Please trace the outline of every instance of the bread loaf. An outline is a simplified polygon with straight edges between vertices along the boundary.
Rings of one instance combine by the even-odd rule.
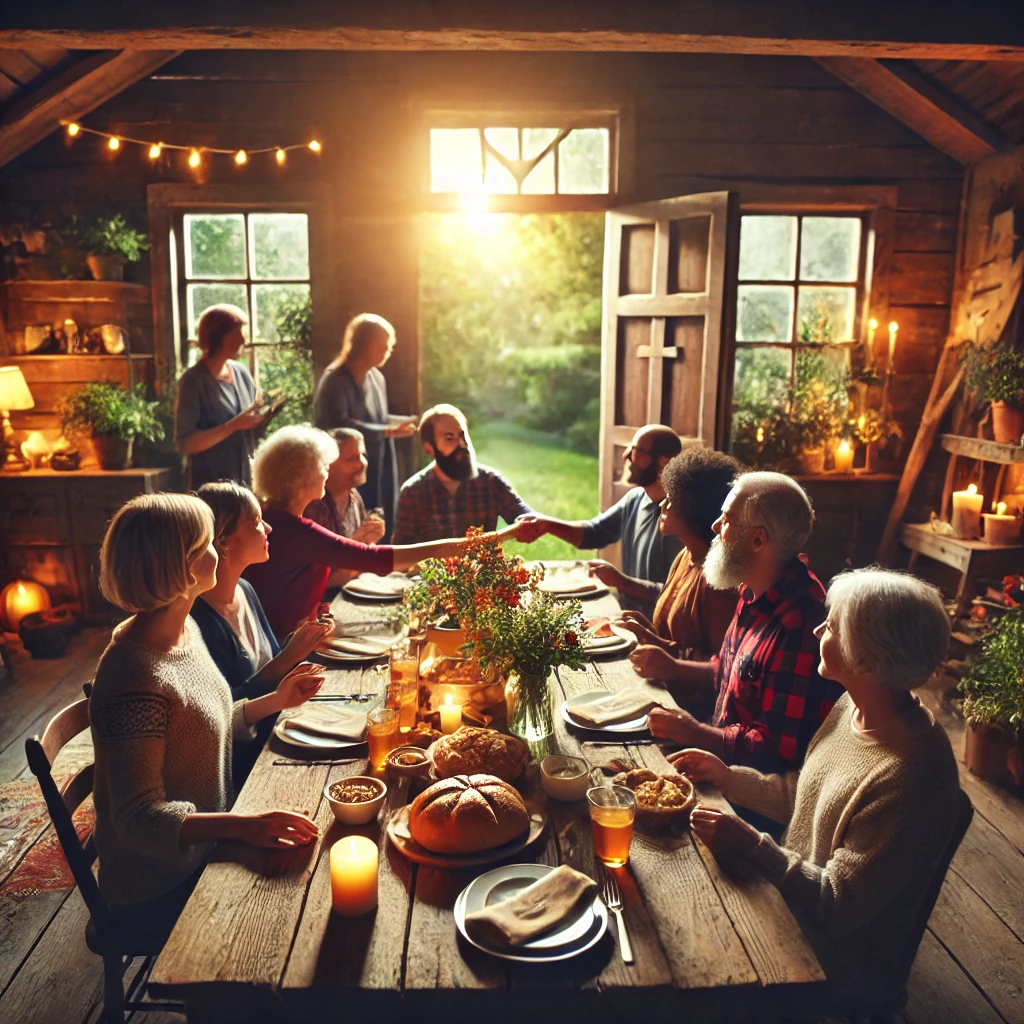
[[[488,729],[464,726],[454,733],[437,740],[431,748],[431,754],[437,775],[443,779],[461,775],[489,774],[507,782],[513,782],[522,774],[530,760],[527,745],[517,738]]]
[[[473,853],[498,847],[522,835],[529,828],[529,816],[522,797],[511,785],[491,775],[478,774],[471,776],[457,776],[434,783],[414,799],[409,812],[409,831],[415,841],[430,851],[449,854]]]

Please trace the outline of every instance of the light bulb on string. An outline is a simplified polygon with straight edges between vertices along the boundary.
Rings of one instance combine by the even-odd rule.
[[[149,147],[148,155],[151,160],[155,160],[159,159],[162,153],[162,143],[154,143]]]
[[[308,147],[311,151],[315,153],[319,153],[322,149],[321,145],[318,141],[314,139],[308,143]]]
[[[236,164],[240,166],[246,164],[248,160],[247,152],[242,148],[235,153],[234,160]]]
[[[188,160],[188,165],[192,168],[198,168],[201,161],[199,150],[193,148],[190,152]]]
[[[108,140],[108,148],[112,151],[117,151],[120,147],[120,139],[116,136],[111,136]]]
[[[67,132],[69,136],[73,137],[78,135],[81,130],[79,124],[72,122],[67,125]]]
[[[284,165],[286,158],[286,154],[283,148],[278,147],[275,154],[275,158],[278,165]]]

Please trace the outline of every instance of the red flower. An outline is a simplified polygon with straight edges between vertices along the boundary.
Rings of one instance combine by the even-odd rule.
[[[577,636],[575,632],[569,631],[566,635],[566,640],[570,646],[576,646],[577,642]]]

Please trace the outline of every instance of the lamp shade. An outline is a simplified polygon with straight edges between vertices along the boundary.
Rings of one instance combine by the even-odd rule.
[[[7,412],[34,408],[34,400],[20,368],[16,366],[2,366],[0,370],[0,409]]]

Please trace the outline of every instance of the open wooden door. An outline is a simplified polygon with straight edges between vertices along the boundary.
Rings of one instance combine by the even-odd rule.
[[[607,214],[605,244],[600,453],[600,489],[602,510],[619,500],[628,488],[619,482],[623,451],[637,429],[650,422],[670,425],[687,443],[714,445],[719,437],[720,360],[722,351],[730,201],[729,192],[717,192],[674,198],[620,209]]]

